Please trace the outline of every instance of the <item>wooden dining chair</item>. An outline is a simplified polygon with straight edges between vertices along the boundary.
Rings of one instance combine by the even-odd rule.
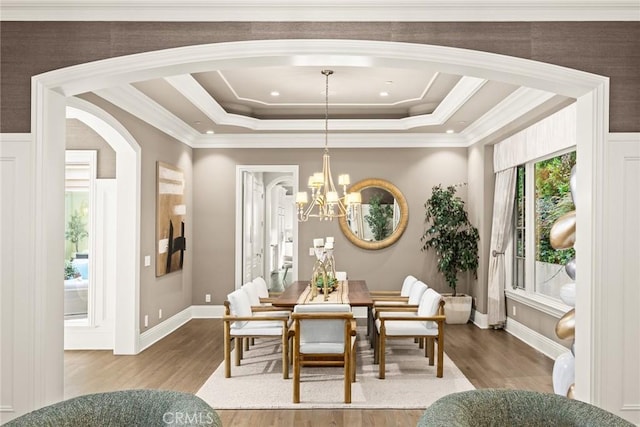
[[[225,378],[229,378],[231,374],[231,341],[235,340],[235,365],[240,366],[243,353],[243,341],[251,338],[262,337],[281,337],[282,343],[282,356],[283,378],[287,380],[289,375],[288,356],[288,334],[289,312],[272,313],[266,314],[261,311],[259,315],[252,308],[249,297],[245,289],[240,289],[228,294],[225,304],[225,313],[223,317],[224,343]]]
[[[399,339],[403,338],[426,339],[425,356],[429,358],[429,365],[434,365],[434,346],[437,341],[438,346],[436,376],[443,377],[444,339],[444,326],[445,322],[444,307],[444,301],[439,293],[432,289],[427,289],[424,293],[417,308],[402,308],[398,307],[391,309],[394,311],[380,311],[377,316],[376,325],[378,336],[376,351],[379,363],[379,379],[385,379],[386,345],[387,339]]]
[[[301,366],[342,366],[344,370],[344,403],[351,403],[351,383],[355,381],[355,372],[356,366],[355,359],[356,327],[355,320],[349,304],[325,304],[305,304],[296,306],[291,316],[292,324],[288,333],[293,339],[293,403],[300,403]]]
[[[367,329],[368,333],[368,337],[373,348],[374,341],[373,330],[374,332],[375,310],[375,306],[392,305],[407,303],[411,289],[415,283],[420,281],[412,275],[407,275],[403,281],[402,287],[398,290],[388,290],[370,291],[370,294],[373,301],[373,306],[368,311],[368,325]]]
[[[394,303],[388,301],[384,304],[373,305],[372,312],[373,322],[369,329],[370,333],[369,337],[372,348],[377,348],[377,342],[379,338],[379,334],[374,322],[378,317],[379,312],[384,311],[398,311],[397,308],[401,311],[413,310],[413,311],[417,310],[422,297],[429,287],[423,281],[416,281],[411,287],[410,293],[406,299],[398,300]],[[376,351],[374,354],[374,363],[378,363],[378,355]]]

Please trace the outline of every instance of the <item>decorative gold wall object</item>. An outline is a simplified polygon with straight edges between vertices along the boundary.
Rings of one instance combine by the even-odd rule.
[[[550,242],[552,247],[557,250],[572,248],[575,242],[576,220],[576,210],[569,212],[559,218],[554,224],[550,232]]]
[[[564,339],[570,339],[574,338],[575,332],[575,309],[571,309],[571,310],[564,314],[557,323],[555,328],[556,334],[559,338]]]

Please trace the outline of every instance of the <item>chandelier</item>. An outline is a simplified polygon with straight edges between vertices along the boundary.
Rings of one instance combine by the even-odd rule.
[[[310,176],[308,180],[308,185],[311,195],[310,201],[307,192],[298,192],[296,198],[296,203],[298,215],[298,221],[302,222],[306,221],[311,217],[315,217],[321,220],[330,220],[345,216],[349,208],[361,202],[361,196],[359,192],[355,193],[347,193],[347,187],[350,183],[350,178],[348,174],[339,175],[338,180],[338,185],[342,186],[343,194],[341,198],[334,185],[330,167],[330,159],[328,147],[328,136],[329,76],[333,74],[333,70],[322,70],[321,72],[325,77],[325,137],[322,172],[317,172]]]

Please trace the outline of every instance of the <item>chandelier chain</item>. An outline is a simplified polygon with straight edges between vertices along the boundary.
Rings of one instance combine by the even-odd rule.
[[[322,72],[325,76],[325,145],[325,152],[328,152],[328,135],[329,131],[328,127],[329,115],[329,76],[333,74],[333,70],[323,70]]]

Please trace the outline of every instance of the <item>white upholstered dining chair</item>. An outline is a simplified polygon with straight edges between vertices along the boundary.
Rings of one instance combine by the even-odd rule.
[[[300,403],[301,366],[342,366],[344,370],[344,403],[351,403],[351,382],[355,381],[355,358],[356,324],[349,304],[327,304],[305,304],[296,306],[291,316],[292,322],[289,334],[293,339],[293,403]]]
[[[379,310],[375,323],[378,336],[376,347],[379,364],[379,379],[385,379],[386,343],[388,339],[408,338],[419,339],[426,339],[425,356],[429,358],[429,365],[434,365],[434,346],[436,341],[438,347],[436,377],[443,377],[444,335],[444,325],[445,321],[444,308],[444,301],[439,293],[432,289],[427,289],[423,294],[417,309],[408,307],[404,309],[396,307],[389,311]]]
[[[374,304],[371,310],[370,325],[368,329],[370,333],[369,337],[372,347],[376,348],[379,335],[375,326],[375,320],[378,316],[378,313],[382,310],[389,311],[399,307],[402,311],[409,309],[416,310],[422,297],[428,288],[428,286],[423,282],[418,280],[409,286],[410,290],[407,297],[398,298],[394,301],[387,299],[383,301],[374,301]],[[374,354],[374,363],[378,363],[378,355],[376,351]]]
[[[258,337],[280,337],[282,341],[282,358],[283,378],[287,380],[289,371],[288,362],[288,333],[289,311],[267,313],[261,312],[260,316],[253,311],[249,297],[245,289],[240,289],[228,294],[225,304],[225,315],[223,316],[224,342],[225,377],[229,378],[231,374],[231,341],[235,340],[235,365],[239,367],[243,354],[243,340]]]

